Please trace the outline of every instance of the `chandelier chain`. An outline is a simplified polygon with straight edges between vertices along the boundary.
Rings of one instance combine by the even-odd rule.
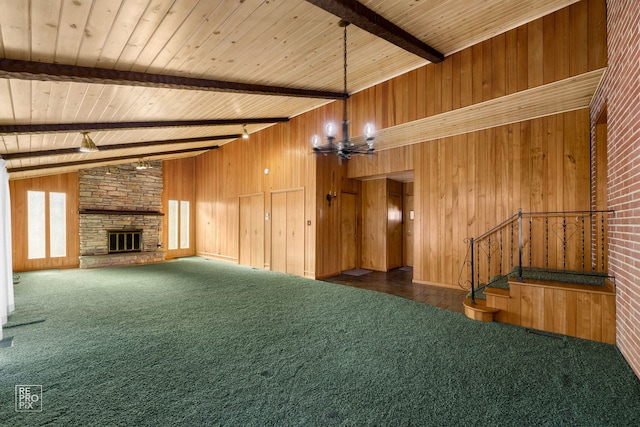
[[[343,104],[344,102],[343,120],[347,122],[347,99],[348,95],[347,88],[347,25],[345,25],[344,28],[343,42],[344,46],[343,53],[344,67],[343,72],[344,70],[344,95]]]

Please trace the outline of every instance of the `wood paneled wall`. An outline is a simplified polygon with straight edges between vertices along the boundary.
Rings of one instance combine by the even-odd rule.
[[[363,178],[410,170],[415,170],[415,240],[414,281],[456,286],[466,249],[463,238],[478,235],[504,220],[519,209],[537,211],[589,209],[589,118],[586,111],[576,111],[409,146],[378,152],[373,159],[358,156],[348,163],[349,178]],[[606,66],[606,8],[604,0],[585,0],[450,56],[439,64],[431,64],[354,95],[349,100],[349,112],[355,134],[367,121],[374,121],[378,128],[388,127],[460,108],[576,75]]]
[[[547,16],[538,19],[449,56],[440,64],[430,64],[355,94],[350,98],[348,111],[353,135],[362,135],[365,123],[372,122],[380,129],[439,114],[570,77],[607,66],[606,39],[606,0],[583,0]],[[374,175],[376,171],[368,171],[367,175]],[[360,173],[349,176],[365,176]],[[350,167],[361,168],[359,164]]]
[[[340,230],[340,212],[338,203],[327,204],[326,196],[328,192],[339,194],[346,171],[346,165],[339,165],[334,157],[320,156],[317,160],[311,149],[311,135],[322,132],[324,122],[338,121],[341,116],[341,103],[334,103],[253,134],[246,140],[238,140],[196,157],[196,250],[197,254],[238,262],[239,252],[239,196],[263,193],[265,202],[263,216],[271,213],[271,193],[289,190],[304,189],[304,275],[311,277],[328,276],[340,272],[339,232],[330,233],[326,230]],[[271,257],[272,223],[265,219],[264,265],[269,269]],[[320,253],[316,264],[316,248]]]
[[[196,246],[195,235],[195,213],[196,209],[195,196],[195,158],[186,158],[167,161],[163,161],[163,186],[162,205],[165,215],[163,223],[162,240],[164,244],[165,254],[165,259],[194,255]],[[168,200],[188,201],[190,208],[190,237],[189,235],[190,248],[184,249],[168,250]]]
[[[583,112],[572,112],[405,147],[378,152],[373,159],[358,157],[349,161],[348,166],[338,164],[334,156],[313,157],[309,149],[310,136],[321,133],[326,121],[340,122],[342,102],[335,102],[251,135],[251,139],[235,141],[196,159],[196,209],[197,253],[234,261],[238,260],[239,196],[260,193],[265,195],[265,214],[271,211],[271,191],[305,188],[305,276],[324,277],[340,272],[340,193],[358,188],[351,178],[380,177],[397,172],[415,170],[415,209],[414,280],[451,286],[455,285],[466,248],[460,243],[466,237],[488,229],[520,208],[537,210],[588,208],[588,119]],[[606,0],[584,0],[568,7],[449,56],[440,64],[431,64],[353,95],[347,102],[353,135],[359,134],[365,123],[372,122],[379,129],[434,115],[528,89],[606,66]],[[265,266],[269,266],[271,255],[271,225],[265,224]],[[338,196],[329,204],[326,197],[329,192]]]
[[[427,142],[416,146],[415,193],[416,224],[415,245],[414,281],[455,286],[468,249],[463,240],[467,237],[476,237],[506,219],[520,208],[524,211],[565,211],[589,209],[589,111],[585,109],[440,140]]]
[[[13,271],[37,270],[55,268],[66,268],[79,267],[79,232],[78,197],[78,173],[73,173],[52,176],[19,180],[13,180],[9,182],[10,187],[12,222],[12,241]],[[66,194],[66,218],[67,240],[66,257],[35,259],[28,259],[27,191],[58,192]]]

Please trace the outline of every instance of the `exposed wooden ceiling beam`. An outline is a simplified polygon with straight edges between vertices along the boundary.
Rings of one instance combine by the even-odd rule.
[[[262,85],[168,75],[85,67],[72,65],[44,63],[30,61],[7,59],[0,59],[0,77],[25,80],[91,83],[176,89],[240,93],[246,94],[282,96],[325,99],[343,99],[343,94],[337,92]]]
[[[130,129],[161,127],[193,127],[254,124],[266,124],[284,122],[288,122],[290,118],[282,117],[276,117],[272,118],[255,118],[233,119],[194,120],[172,121],[155,121],[133,122],[72,123],[50,124],[0,125],[0,135],[33,134],[42,134],[66,132],[73,132]]]
[[[189,153],[193,152],[206,151],[219,148],[219,146],[214,146],[202,147],[187,149],[170,151],[140,154],[136,155],[123,156],[104,158],[87,159],[82,161],[52,163],[37,165],[11,168],[7,168],[8,173],[50,169],[73,166],[81,166],[93,164],[126,160],[152,157],[157,156],[171,155]]]
[[[444,55],[435,49],[358,2],[354,0],[306,0],[309,2],[336,16],[354,25],[403,49],[428,60],[433,63],[441,63],[444,59]]]
[[[98,147],[100,152],[114,150],[118,150],[165,145],[170,145],[186,143],[192,143],[209,141],[237,139],[241,138],[243,134],[234,134],[230,135],[222,135],[179,139],[156,141],[137,142],[105,145]],[[7,160],[42,157],[47,157],[59,155],[79,154],[79,148],[67,148],[65,149],[45,150],[26,152],[19,152],[0,154],[0,158]]]

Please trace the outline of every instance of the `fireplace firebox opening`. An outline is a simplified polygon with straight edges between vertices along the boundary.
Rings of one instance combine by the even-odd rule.
[[[141,252],[142,244],[142,230],[107,230],[108,236],[108,241],[109,253]]]

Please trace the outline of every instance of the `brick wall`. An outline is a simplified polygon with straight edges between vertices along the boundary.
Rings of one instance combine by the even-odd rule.
[[[608,206],[616,211],[610,223],[609,250],[609,271],[616,277],[617,293],[617,345],[639,378],[640,376],[640,0],[607,0],[608,21],[607,26],[608,62],[609,67],[604,88],[608,107],[608,149],[608,163],[607,196]]]
[[[80,267],[85,268],[155,262],[163,261],[163,253],[160,249],[163,216],[134,214],[133,211],[162,211],[162,162],[152,162],[153,169],[137,170],[134,163],[110,167],[112,174],[106,174],[105,168],[82,169],[79,173],[79,210],[98,210],[132,211],[132,214],[80,214],[79,232],[80,242]],[[108,255],[107,230],[131,230],[142,229],[142,253]]]

